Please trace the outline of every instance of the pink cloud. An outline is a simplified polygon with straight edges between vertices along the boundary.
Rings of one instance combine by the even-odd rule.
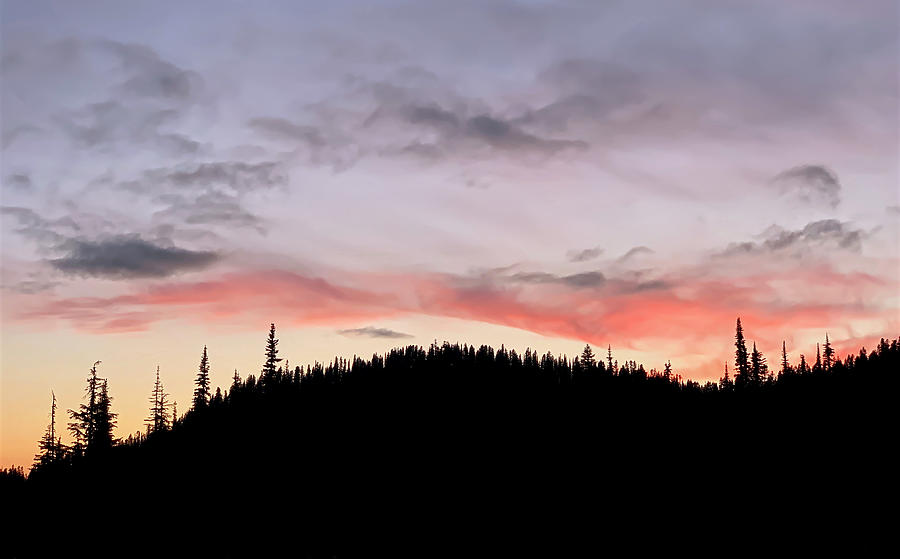
[[[805,271],[736,279],[695,279],[648,290],[626,290],[617,282],[586,288],[551,282],[525,285],[495,280],[487,281],[444,274],[348,274],[335,281],[284,271],[258,271],[227,275],[208,281],[147,286],[142,292],[111,297],[71,298],[42,302],[18,314],[20,320],[62,321],[79,330],[100,333],[138,331],[169,317],[201,322],[255,323],[259,320],[285,322],[296,326],[311,325],[351,326],[379,319],[415,314],[457,318],[513,327],[549,336],[581,340],[598,345],[609,343],[622,345],[651,340],[696,342],[723,335],[723,327],[730,329],[736,316],[742,316],[750,337],[771,346],[799,328],[825,328],[847,320],[881,318],[884,311],[859,303],[844,304],[845,297],[822,297],[823,292],[851,290],[874,300],[895,286],[868,274],[842,274],[825,267]],[[777,298],[779,289],[813,280],[817,280],[816,298],[790,298],[790,305]]]

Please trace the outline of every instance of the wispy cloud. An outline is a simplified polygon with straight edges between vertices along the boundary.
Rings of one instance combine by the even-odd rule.
[[[369,326],[365,327],[348,329],[342,329],[337,331],[339,334],[347,336],[365,337],[389,339],[404,339],[413,338],[412,335],[388,329]]]

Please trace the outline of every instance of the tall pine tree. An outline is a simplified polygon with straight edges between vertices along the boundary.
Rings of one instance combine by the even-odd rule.
[[[834,350],[831,345],[829,339],[827,332],[826,335],[826,339],[824,347],[823,356],[824,360],[823,365],[825,371],[830,371],[834,361]]]
[[[592,350],[593,349],[587,343],[580,357],[581,364],[585,369],[589,370],[593,370],[597,364],[596,359]]]
[[[278,363],[282,360],[277,357],[278,352],[277,345],[279,340],[275,338],[275,324],[272,322],[266,344],[265,362],[261,372],[260,382],[262,383],[264,388],[275,383],[278,373]]]
[[[56,432],[56,416],[57,402],[55,397],[55,393],[51,392],[52,399],[51,404],[50,422],[44,435],[39,442],[39,448],[41,452],[35,456],[34,468],[50,464],[58,460],[62,457],[63,450],[61,441]]]
[[[792,373],[792,369],[789,364],[787,355],[786,350],[786,345],[783,340],[782,357],[782,363],[781,376],[787,376]]]
[[[117,414],[111,411],[111,398],[108,391],[108,379],[102,379],[98,401],[98,405],[96,422],[95,441],[94,445],[97,450],[106,450],[112,447],[115,443],[115,439],[113,435],[113,430],[116,425]]]
[[[751,378],[751,370],[749,358],[740,318],[737,318],[735,341],[735,386],[744,386],[750,384]]]
[[[148,434],[159,431],[168,429],[168,394],[164,391],[164,387],[160,379],[159,371],[159,367],[157,367],[155,384],[149,400],[151,405],[149,415],[145,420]]]
[[[70,419],[68,427],[74,439],[74,450],[76,455],[89,452],[93,449],[96,441],[97,423],[99,407],[100,387],[100,380],[97,375],[97,366],[102,361],[96,361],[91,368],[87,381],[87,386],[85,390],[85,396],[87,403],[80,404],[77,410],[67,409]]]
[[[207,347],[204,346],[197,377],[195,381],[196,386],[193,393],[193,409],[196,410],[202,409],[208,406],[210,398],[210,386],[209,365]]]

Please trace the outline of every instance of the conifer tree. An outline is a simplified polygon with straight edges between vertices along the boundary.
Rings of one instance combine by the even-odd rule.
[[[196,410],[202,409],[208,406],[210,397],[210,389],[209,364],[207,351],[207,347],[204,346],[197,377],[195,381],[196,386],[193,393],[193,409]]]
[[[790,375],[792,371],[790,366],[788,360],[786,352],[786,345],[783,340],[782,357],[782,364],[781,375],[784,376]]]
[[[236,368],[232,379],[232,383],[228,393],[232,401],[240,389],[242,384],[241,378],[239,374]]]
[[[813,372],[820,372],[822,368],[821,352],[819,344],[817,342],[817,348],[816,361],[813,367]]]
[[[96,368],[100,361],[96,361],[91,368],[87,381],[87,386],[85,390],[85,396],[87,403],[80,404],[78,410],[67,409],[71,420],[68,427],[74,438],[74,451],[79,455],[83,452],[88,452],[92,449],[96,439],[98,404],[100,393],[100,380],[97,376]]]
[[[825,371],[830,371],[833,364],[834,358],[834,350],[831,345],[827,333],[826,334],[826,338],[823,355],[824,357],[824,363],[823,363]]]
[[[52,397],[51,406],[50,422],[44,435],[39,442],[39,448],[41,452],[35,456],[35,467],[52,463],[61,458],[62,451],[61,442],[56,433],[55,424],[57,404],[55,393],[51,392]]]
[[[111,412],[111,398],[108,391],[108,380],[103,378],[100,388],[100,394],[98,400],[97,421],[95,439],[95,447],[99,450],[105,450],[111,448],[115,443],[115,439],[113,435],[113,431],[116,425],[116,413]]]
[[[273,382],[277,375],[277,364],[282,360],[277,357],[278,352],[277,345],[279,340],[275,338],[275,323],[271,324],[266,346],[266,360],[261,372],[260,382],[264,387]]]
[[[768,369],[765,358],[762,353],[758,351],[756,344],[754,341],[751,356],[751,379],[752,383],[757,384],[764,382],[768,379]]]
[[[611,372],[614,372],[613,357],[612,358],[611,347],[611,343],[608,347],[607,366],[607,370]]]
[[[736,325],[735,345],[736,349],[735,354],[735,385],[742,386],[749,384],[751,380],[751,369],[748,357],[748,353],[744,337],[740,318],[738,318]]]
[[[580,361],[583,367],[588,370],[591,370],[596,367],[596,359],[592,350],[589,344],[586,345],[580,357]]]
[[[165,391],[159,375],[159,367],[157,367],[156,378],[153,390],[149,399],[151,406],[149,415],[145,420],[148,434],[167,429],[168,425],[168,395]]]

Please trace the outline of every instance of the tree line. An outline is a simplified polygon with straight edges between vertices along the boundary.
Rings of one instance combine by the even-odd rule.
[[[900,339],[882,340],[870,353],[863,347],[857,354],[838,359],[826,333],[823,347],[818,346],[814,363],[810,365],[804,355],[792,366],[783,341],[780,366],[774,373],[754,342],[749,351],[740,318],[736,321],[733,378],[726,363],[723,377],[717,382],[700,383],[680,377],[668,361],[661,370],[645,368],[634,361],[617,362],[609,345],[604,358],[598,358],[590,344],[575,358],[527,350],[521,354],[511,349],[434,342],[427,348],[411,345],[365,359],[355,356],[351,360],[336,357],[333,362],[293,367],[279,356],[275,325],[271,324],[265,344],[264,359],[259,375],[250,374],[243,379],[235,369],[230,388],[211,390],[208,347],[203,346],[190,408],[185,417],[178,416],[176,401],[171,402],[157,371],[151,394],[145,432],[132,434],[121,440],[114,436],[117,414],[112,411],[108,380],[98,376],[99,360],[92,365],[86,380],[84,402],[67,411],[72,444],[64,444],[56,426],[57,400],[52,396],[49,425],[38,443],[39,450],[30,471],[34,474],[71,465],[84,459],[108,453],[114,446],[141,446],[151,437],[176,429],[182,421],[190,421],[212,409],[233,407],[243,402],[313,391],[324,386],[358,389],[378,389],[405,392],[438,380],[446,387],[465,386],[467,390],[522,386],[592,391],[601,390],[653,394],[670,393],[695,394],[746,393],[777,390],[808,378],[842,377],[875,369],[896,370],[900,353]],[[20,468],[6,470],[7,476],[25,475]]]

